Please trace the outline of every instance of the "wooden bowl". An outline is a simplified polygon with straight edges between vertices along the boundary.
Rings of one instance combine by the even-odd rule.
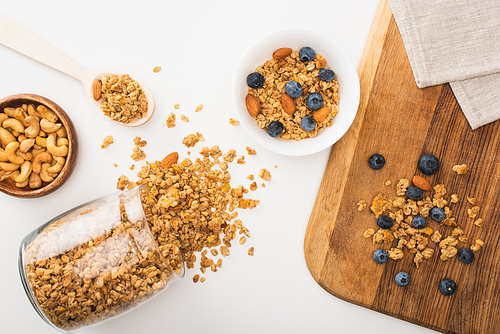
[[[54,180],[48,183],[43,182],[41,188],[33,189],[28,186],[22,188],[18,188],[13,180],[0,181],[0,191],[12,196],[24,198],[34,198],[44,196],[53,192],[62,186],[68,179],[72,173],[77,162],[78,150],[78,140],[76,131],[70,118],[62,108],[54,102],[42,96],[31,94],[19,94],[0,99],[0,113],[3,113],[4,107],[19,107],[25,104],[33,104],[37,106],[41,104],[53,111],[59,118],[58,123],[61,123],[66,130],[69,143],[68,148],[69,148],[65,163],[62,169]]]

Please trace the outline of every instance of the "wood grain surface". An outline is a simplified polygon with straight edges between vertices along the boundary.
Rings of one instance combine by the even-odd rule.
[[[358,71],[361,87],[361,99],[357,116],[348,133],[333,147],[306,232],[304,247],[306,263],[314,279],[329,293],[350,302],[445,333],[500,333],[500,254],[498,246],[500,238],[499,182],[500,178],[500,122],[495,122],[472,131],[449,86],[443,85],[420,89],[416,86],[400,34],[386,0],[381,0]],[[474,263],[465,265],[455,257],[447,261],[440,260],[438,246],[431,241],[428,245],[436,250],[435,255],[416,268],[412,255],[405,250],[405,257],[399,261],[389,260],[385,265],[377,265],[371,257],[377,248],[388,249],[396,244],[373,245],[370,239],[363,238],[362,234],[368,227],[377,228],[374,216],[368,207],[376,194],[382,193],[395,198],[394,186],[401,177],[410,179],[415,175],[423,176],[434,185],[443,183],[448,191],[446,197],[453,193],[459,194],[460,202],[450,205],[458,224],[469,238],[468,244],[459,243],[458,248],[467,247],[477,239],[485,241],[486,247],[477,252]],[[432,153],[440,159],[441,167],[435,175],[425,176],[417,168],[418,158],[424,153]],[[465,200],[467,196],[475,198],[481,208],[479,215],[484,221],[482,228],[475,226],[466,211],[472,206]],[[459,286],[453,296],[444,296],[438,290],[438,282],[445,277],[452,278]],[[385,168],[373,171],[368,165],[368,158],[375,153],[383,154],[386,159]],[[399,271],[407,271],[412,281],[405,287],[396,286],[393,279]],[[430,227],[448,236],[453,228],[429,222]],[[459,175],[451,169],[455,164],[468,164],[468,174]],[[368,208],[358,213],[356,203],[362,199],[366,200]],[[384,185],[386,180],[392,180],[392,186]]]

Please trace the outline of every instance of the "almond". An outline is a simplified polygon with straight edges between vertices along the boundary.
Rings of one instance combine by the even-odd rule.
[[[95,101],[97,101],[101,98],[102,94],[102,83],[100,79],[95,79],[93,83],[93,97]]]
[[[327,106],[325,106],[313,112],[313,117],[316,121],[317,122],[321,122],[327,117],[330,112],[330,108]]]
[[[282,94],[281,98],[282,106],[284,110],[287,114],[291,115],[295,112],[296,108],[295,102],[294,101],[290,96],[286,94]]]
[[[420,176],[416,175],[415,175],[412,180],[413,185],[425,191],[432,191],[432,189],[433,189],[431,185],[427,180]]]
[[[255,97],[249,94],[248,93],[245,100],[247,109],[250,115],[254,117],[258,115],[261,109],[261,108],[259,100]]]
[[[179,156],[177,152],[173,152],[169,154],[161,161],[161,162],[160,166],[164,169],[166,169],[170,168],[173,164],[177,163],[178,159]]]
[[[292,53],[292,49],[290,48],[279,48],[281,49],[277,49],[273,54],[273,59],[282,59],[291,54]]]

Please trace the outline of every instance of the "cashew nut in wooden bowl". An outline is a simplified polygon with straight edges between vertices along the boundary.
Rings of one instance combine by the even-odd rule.
[[[43,196],[51,193],[63,185],[71,175],[77,162],[78,150],[78,140],[76,131],[71,120],[61,107],[49,99],[35,94],[19,94],[0,99],[0,191],[12,196],[24,198],[34,198]]]

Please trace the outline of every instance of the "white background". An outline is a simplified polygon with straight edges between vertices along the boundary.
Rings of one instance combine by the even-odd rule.
[[[22,24],[58,48],[86,69],[116,69],[140,77],[154,93],[157,109],[152,120],[141,128],[126,128],[109,122],[92,109],[80,82],[0,45],[0,97],[21,93],[35,93],[56,101],[70,116],[78,131],[80,150],[77,167],[69,181],[53,194],[37,199],[19,199],[0,193],[0,269],[0,324],[2,333],[55,333],[53,329],[39,318],[26,297],[18,275],[18,248],[23,237],[44,222],[72,207],[115,191],[117,178],[123,174],[135,180],[138,168],[133,172],[128,169],[134,163],[140,167],[144,162],[135,163],[130,157],[135,135],[148,141],[145,151],[148,161],[160,160],[169,152],[178,151],[183,159],[187,151],[181,142],[186,135],[199,131],[207,139],[191,150],[191,158],[196,157],[202,146],[219,145],[223,151],[233,148],[246,157],[245,165],[230,164],[233,188],[240,184],[249,187],[246,175],[268,168],[273,178],[265,187],[249,194],[262,202],[257,208],[240,212],[240,217],[250,230],[251,237],[243,247],[234,241],[230,257],[224,258],[222,267],[217,273],[207,272],[205,283],[193,283],[192,278],[200,270],[188,269],[185,279],[174,283],[158,297],[124,316],[86,330],[81,333],[362,333],[434,333],[429,330],[343,301],[328,294],[311,277],[305,263],[303,251],[304,234],[329,154],[329,149],[307,157],[286,157],[271,152],[260,146],[245,133],[242,126],[232,127],[227,120],[235,116],[232,98],[233,74],[240,58],[251,44],[268,33],[288,27],[301,27],[316,30],[336,40],[347,52],[357,68],[375,13],[378,0],[272,1],[107,1],[1,0],[0,12]],[[171,111],[177,114],[177,127],[170,129],[163,125]],[[111,134],[116,142],[104,151],[100,148],[103,138]],[[245,146],[256,149],[257,156],[247,156]],[[249,246],[255,247],[255,257],[247,256]],[[193,112],[198,103],[205,106],[200,113]],[[189,117],[189,124],[180,120],[181,113]],[[162,66],[161,73],[153,73],[154,66]],[[174,104],[180,104],[180,110],[174,110]]]

